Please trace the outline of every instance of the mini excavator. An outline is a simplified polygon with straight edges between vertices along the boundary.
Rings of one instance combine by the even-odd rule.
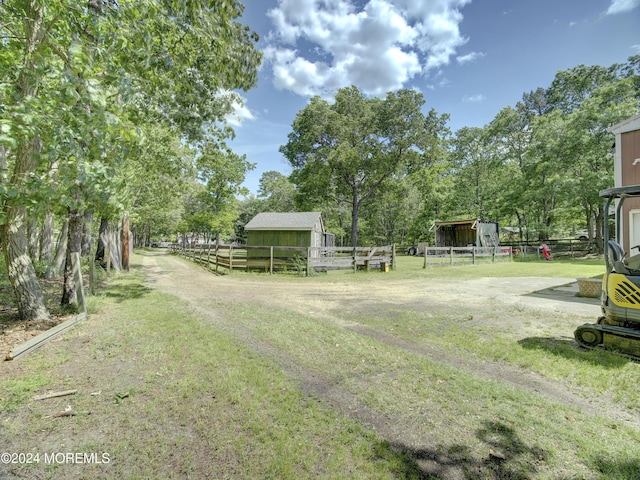
[[[620,243],[624,200],[631,198],[640,198],[640,185],[603,189],[599,195],[605,199],[605,217],[604,239],[605,249],[604,256],[606,268],[602,284],[601,305],[603,316],[599,317],[596,324],[585,324],[577,328],[574,333],[575,340],[582,346],[592,348],[600,346],[627,355],[640,358],[640,254],[627,256]],[[610,238],[608,217],[611,206],[615,204],[615,238]],[[640,249],[640,245],[632,247]]]

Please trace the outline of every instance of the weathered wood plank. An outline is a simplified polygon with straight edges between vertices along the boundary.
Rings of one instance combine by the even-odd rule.
[[[87,318],[86,311],[50,329],[20,345],[13,348],[6,357],[7,360],[13,360],[25,355],[45,344],[58,335],[62,333],[75,324]]]

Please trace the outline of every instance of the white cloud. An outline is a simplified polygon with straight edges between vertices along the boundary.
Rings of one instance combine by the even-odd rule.
[[[484,95],[480,94],[475,94],[477,95],[465,96],[462,98],[463,102],[474,103],[478,103],[483,101],[487,98]]]
[[[636,44],[631,46],[631,50],[637,53],[640,53],[640,44]]]
[[[607,15],[611,15],[628,12],[639,6],[640,6],[640,0],[612,0],[610,5],[606,13]]]
[[[232,103],[234,111],[226,117],[227,123],[234,127],[238,128],[241,127],[244,121],[255,121],[256,117],[250,110],[246,105],[244,98],[240,97]]]
[[[472,52],[466,55],[456,57],[457,63],[462,64],[474,61],[479,58],[483,58],[486,54],[482,52]]]
[[[300,95],[332,95],[338,88],[355,84],[367,93],[378,95],[390,90],[400,88],[414,77],[447,64],[458,48],[467,41],[459,32],[462,15],[459,9],[471,0],[367,0],[362,8],[356,8],[353,0],[279,0],[277,6],[268,12],[273,24],[264,53],[273,70],[274,84],[277,88],[290,90]]]

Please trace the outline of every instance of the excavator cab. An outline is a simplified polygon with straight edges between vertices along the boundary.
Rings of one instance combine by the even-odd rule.
[[[640,198],[640,185],[607,189],[600,192],[600,196],[605,199],[605,214],[607,218],[604,231],[604,243],[607,247],[604,252],[605,272],[603,278],[601,300],[602,315],[595,324],[585,324],[575,329],[574,336],[579,344],[587,348],[602,347],[640,358],[640,254],[629,256],[620,243],[624,200],[631,198]],[[608,215],[612,207],[615,207],[615,234],[611,237],[608,220]]]

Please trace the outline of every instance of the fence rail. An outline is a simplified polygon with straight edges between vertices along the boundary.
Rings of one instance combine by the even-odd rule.
[[[512,251],[511,247],[497,246],[499,247],[426,247],[424,254],[424,266],[448,265],[463,264],[472,264],[502,261],[510,261],[512,256]]]
[[[385,271],[391,268],[395,268],[395,245],[380,247],[307,247],[269,246],[194,245],[171,244],[169,247],[172,253],[184,256],[217,272],[221,270],[231,273],[235,270],[264,271],[271,274],[275,271],[287,271],[308,275],[313,271],[342,270],[363,270],[380,269]]]
[[[504,245],[511,246],[516,256],[533,255],[541,256],[539,248],[542,243],[546,243],[550,249],[553,256],[572,258],[577,258],[600,252],[595,241],[572,239],[552,239],[554,240],[539,241],[503,242]]]

